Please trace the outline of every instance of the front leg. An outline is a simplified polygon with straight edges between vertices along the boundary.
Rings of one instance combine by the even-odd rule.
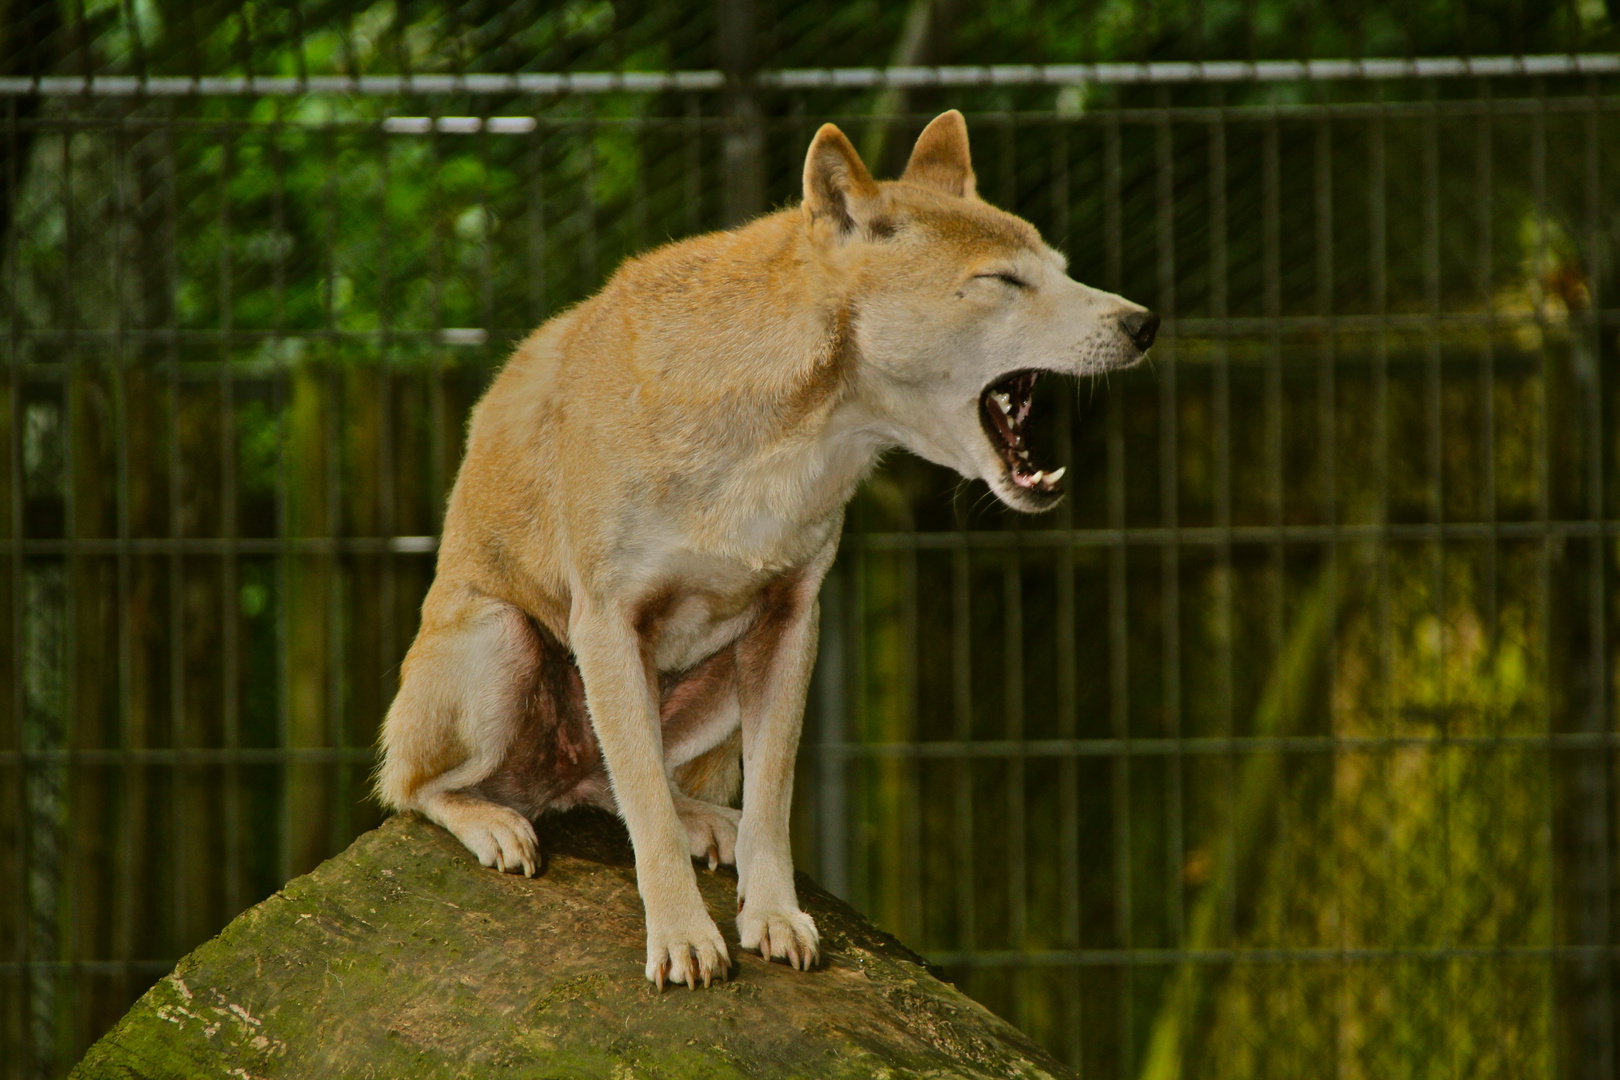
[[[620,814],[625,822],[634,848],[638,888],[643,899],[647,926],[647,977],[661,988],[666,979],[695,987],[700,978],[706,987],[714,977],[724,978],[729,970],[729,952],[700,896],[688,850],[688,834],[678,815],[664,765],[660,720],[651,677],[634,626],[626,615],[610,605],[578,601],[569,634],[585,690],[587,708],[604,757]]]
[[[773,586],[760,619],[738,643],[738,686],[744,761],[743,807],[737,835],[736,856],[739,910],[737,920],[742,948],[757,949],[766,959],[782,958],[796,968],[810,969],[819,958],[819,936],[814,922],[797,904],[789,830],[794,770],[805,702],[816,653],[819,607],[816,599],[820,584],[836,550],[836,533],[832,545],[798,574]]]

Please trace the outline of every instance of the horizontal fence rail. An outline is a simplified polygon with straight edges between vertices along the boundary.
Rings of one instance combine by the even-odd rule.
[[[774,90],[847,90],[1202,83],[1246,83],[1620,75],[1620,55],[1574,54],[1570,55],[1179,62],[797,69],[758,72],[752,79],[759,87]],[[476,95],[563,95],[713,91],[727,87],[727,74],[714,70],[672,72],[483,73],[280,77],[276,76],[198,77],[82,76],[0,77],[0,96],[70,95],[135,96],[247,96],[347,94],[380,96],[465,94]]]

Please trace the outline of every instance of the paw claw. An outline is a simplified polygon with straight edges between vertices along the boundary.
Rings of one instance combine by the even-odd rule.
[[[761,956],[768,961],[780,959],[798,971],[809,971],[816,965],[819,953],[819,936],[813,920],[804,912],[785,905],[775,910],[769,910],[767,904],[750,905],[737,917],[742,947],[751,950],[757,948]]]
[[[724,979],[729,970],[729,957],[724,940],[705,913],[700,924],[695,912],[687,927],[664,930],[657,923],[649,924],[647,977],[662,989],[664,982],[684,983],[692,990],[696,990],[700,977],[707,988],[715,981]]]
[[[471,811],[464,811],[462,816],[451,824],[452,830],[468,849],[474,853],[482,865],[504,873],[522,873],[529,878],[535,876],[539,864],[537,836],[530,820],[508,807],[486,803]]]
[[[677,802],[677,813],[688,834],[690,855],[695,859],[706,859],[711,871],[722,864],[729,865],[734,863],[740,812],[729,808],[710,804],[682,796]]]

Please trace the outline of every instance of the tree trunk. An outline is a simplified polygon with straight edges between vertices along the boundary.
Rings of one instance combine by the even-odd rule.
[[[644,930],[629,848],[619,822],[595,811],[575,811],[543,822],[546,867],[532,881],[481,868],[452,836],[415,815],[398,816],[241,917],[161,980],[83,1060],[72,1077],[312,1076],[703,1077],[1059,1077],[1069,1073],[1005,1022],[930,974],[922,960],[801,875],[798,893],[821,929],[823,960],[816,972],[802,973],[739,950],[733,927],[735,874],[698,870],[703,895],[727,938],[735,965],[732,979],[707,990],[656,989],[643,978]]]

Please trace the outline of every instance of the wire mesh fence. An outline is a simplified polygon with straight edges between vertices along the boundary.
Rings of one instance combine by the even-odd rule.
[[[1620,326],[1611,280],[1620,233],[1620,61],[1587,56],[1377,67],[974,69],[662,77],[360,85],[155,83],[4,86],[4,533],[0,785],[0,1075],[55,1075],[186,950],[378,819],[366,791],[375,735],[427,584],[466,412],[514,340],[600,283],[624,255],[792,202],[812,131],[837,121],[887,176],[937,107],[967,111],[982,194],[1033,221],[1085,281],[1119,291],[1166,316],[1151,366],[1039,401],[1073,494],[1049,516],[1013,518],[932,465],[895,458],[859,494],[823,598],[823,642],[797,784],[796,852],[803,866],[1088,1076],[1615,1076],[1615,943],[1615,396]]]

